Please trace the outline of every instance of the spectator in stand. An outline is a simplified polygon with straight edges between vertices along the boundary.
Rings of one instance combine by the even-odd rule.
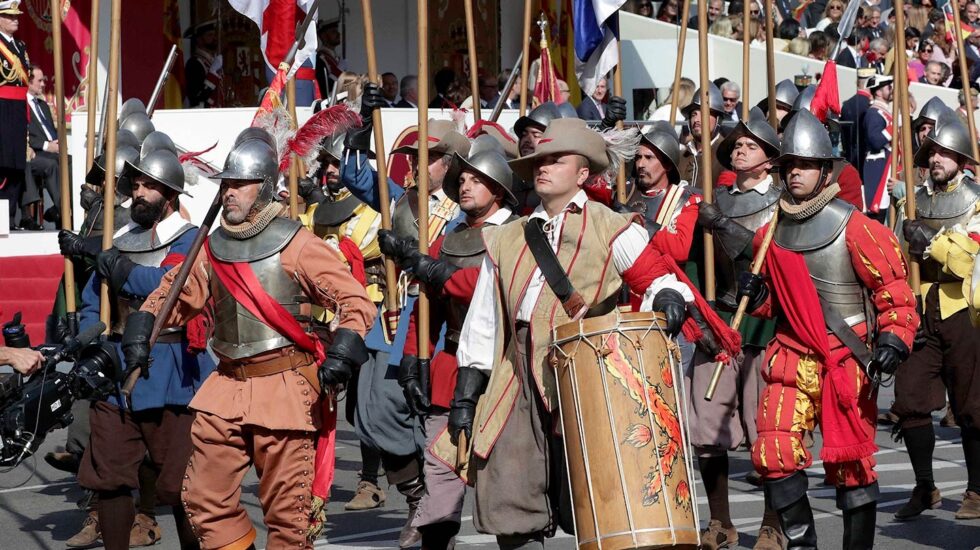
[[[723,108],[729,120],[736,122],[740,120],[741,105],[740,98],[740,88],[738,84],[729,80],[727,80],[719,86],[722,96],[723,104]],[[720,118],[719,123],[723,122]]]
[[[910,59],[914,57],[919,45],[921,41],[921,32],[917,29],[913,27],[907,27],[905,30],[906,45],[907,53],[907,59]]]
[[[808,38],[809,44],[809,52],[808,56],[816,60],[825,61],[830,55],[831,42],[827,34],[821,31],[815,31],[810,33]]]
[[[570,101],[570,91],[569,86],[565,80],[559,79],[557,81],[559,92],[561,98],[563,103],[566,103]]]
[[[394,107],[396,106],[399,88],[399,84],[397,76],[393,73],[387,72],[381,75],[382,83],[381,89],[384,100],[387,102],[387,107]]]
[[[949,40],[945,31],[941,26],[938,32],[933,33],[930,39],[933,41],[935,46],[931,60],[941,62],[947,66],[951,72],[953,62],[957,56],[954,43]],[[971,48],[967,47],[968,56]]]
[[[650,18],[653,18],[654,15],[653,10],[653,4],[652,0],[637,0],[633,3],[633,7],[632,11],[638,15]]]
[[[720,18],[723,17],[724,8],[724,4],[722,0],[709,0],[707,5],[708,25],[709,27]],[[696,13],[690,17],[687,23],[689,29],[697,29],[698,25],[698,20],[697,13]]]
[[[914,28],[920,32],[924,31],[928,25],[930,21],[929,17],[931,10],[920,5],[914,5],[908,8],[906,21],[907,27]]]
[[[499,95],[498,88],[498,84],[495,78],[488,74],[481,73],[478,79],[479,89],[478,93],[481,103],[481,108],[489,108],[490,105],[495,104]]]
[[[605,78],[600,78],[597,82],[596,87],[591,95],[583,100],[576,110],[579,118],[588,121],[598,121],[603,119],[605,115],[605,102],[607,98],[607,82]]]
[[[912,81],[920,81],[924,77],[926,64],[931,61],[935,46],[932,41],[926,40],[920,42],[916,51],[915,57],[909,61],[908,67],[909,79]]]
[[[713,35],[725,38],[735,39],[735,16],[729,16],[727,17],[722,17],[710,26],[708,31],[710,35]]]
[[[826,5],[823,14],[823,18],[813,27],[818,30],[824,30],[831,25],[836,26],[840,21],[843,14],[845,5],[842,0],[830,0]]]
[[[866,27],[870,30],[875,37],[880,37],[883,31],[881,23],[881,18],[882,10],[878,5],[869,7],[869,14]]]
[[[975,2],[970,1],[966,5],[963,11],[962,20],[970,26],[975,26],[980,18],[980,6]]]
[[[418,79],[416,75],[406,75],[401,79],[399,92],[401,97],[399,101],[395,106],[401,108],[417,108],[418,96]]]
[[[505,101],[504,109],[518,109],[520,101],[520,92],[521,88],[520,75],[518,75]],[[497,88],[498,92],[497,99],[488,107],[492,109],[496,107],[496,102],[500,101],[508,80],[512,72],[512,69],[505,69],[497,75]]]
[[[28,177],[22,201],[25,212],[26,228],[34,230],[44,229],[36,221],[37,211],[43,204],[43,195],[35,180],[39,180],[50,196],[53,205],[44,212],[43,219],[56,225],[60,220],[60,205],[61,199],[59,160],[60,145],[54,118],[44,95],[47,79],[39,66],[31,67],[27,99],[30,115],[28,126],[28,143],[34,154],[29,163]]]
[[[674,24],[679,24],[680,0],[664,0],[661,4],[656,17],[657,20]]]
[[[810,55],[811,51],[811,44],[809,40],[801,37],[798,37],[791,40],[788,44],[785,51],[792,54],[806,57]]]
[[[776,38],[777,38],[789,41],[799,37],[805,37],[804,29],[797,20],[790,18],[786,18],[779,24],[776,30]]]
[[[868,49],[865,53],[866,66],[873,68],[880,74],[885,74],[885,59],[889,51],[889,46],[888,41],[884,38],[876,38],[869,43]]]
[[[436,93],[436,95],[430,102],[429,109],[451,109],[460,104],[452,102],[449,96],[450,90],[456,82],[456,75],[454,71],[447,67],[443,67],[436,72],[433,79]]]
[[[863,54],[868,50],[870,42],[870,34],[866,29],[854,28],[850,36],[846,37],[846,48],[843,48],[835,60],[838,66],[853,68],[858,68],[867,66],[867,62]],[[832,3],[839,0],[831,0]]]
[[[674,100],[672,88],[670,93],[662,105],[654,110],[648,117],[649,120],[658,120],[669,121],[671,108],[676,109],[675,119],[678,123],[686,120],[683,114],[684,109],[693,101],[694,93],[696,89],[696,84],[690,79],[682,76],[678,88],[677,101]]]
[[[926,65],[924,75],[919,80],[919,82],[929,84],[936,86],[943,86],[946,78],[946,66],[942,63],[935,61],[929,61]]]

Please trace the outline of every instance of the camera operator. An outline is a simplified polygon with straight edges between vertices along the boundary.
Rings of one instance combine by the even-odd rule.
[[[106,549],[128,548],[134,522],[153,520],[135,516],[132,491],[141,488],[139,469],[146,454],[158,472],[157,499],[172,506],[181,548],[197,548],[197,540],[190,528],[181,503],[181,484],[190,452],[190,428],[193,417],[186,406],[215,365],[205,352],[200,326],[193,325],[163,331],[152,350],[152,368],[145,368],[128,404],[117,394],[104,401],[94,402],[90,411],[91,438],[79,468],[79,484],[96,492],[99,526]],[[148,339],[131,336],[150,332],[131,315],[160,283],[163,275],[183,260],[192,243],[196,228],[179,216],[178,198],[184,191],[184,172],[168,137],[156,131],[145,138],[137,161],[128,162],[118,189],[132,199],[132,222],[115,234],[112,249],[96,253],[96,273],[82,291],[81,328],[97,320],[100,305],[99,286],[103,280],[108,281],[112,311],[109,341],[114,344],[120,357],[126,357],[136,347],[148,347]],[[93,253],[82,238],[63,230],[59,236],[63,254],[78,257]]]
[[[42,354],[35,350],[28,348],[16,348],[0,346],[0,365],[10,365],[19,373],[23,375],[29,375],[42,366],[44,359]]]

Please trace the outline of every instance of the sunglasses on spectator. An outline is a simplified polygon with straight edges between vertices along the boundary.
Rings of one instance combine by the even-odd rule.
[[[724,97],[723,100],[726,103],[737,103],[738,100],[737,96],[736,98],[732,98]]]

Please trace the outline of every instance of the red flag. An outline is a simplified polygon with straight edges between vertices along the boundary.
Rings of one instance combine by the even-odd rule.
[[[820,82],[817,86],[811,105],[811,112],[822,122],[826,123],[828,111],[840,116],[841,108],[836,68],[836,64],[832,60],[828,60],[825,65]]]
[[[542,32],[542,37],[540,43],[541,52],[538,72],[534,90],[534,105],[539,105],[550,100],[557,104],[563,102],[559,88],[554,66],[552,63],[549,49],[547,41],[546,34]]]

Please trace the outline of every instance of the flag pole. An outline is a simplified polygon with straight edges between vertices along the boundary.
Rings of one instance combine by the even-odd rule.
[[[120,67],[121,0],[111,0],[110,31],[110,53],[106,95],[108,99],[105,120],[105,137],[106,149],[104,158],[105,174],[103,202],[104,208],[102,243],[103,251],[113,247],[114,221],[114,202],[116,189],[116,169],[115,160],[117,145],[117,121],[118,103],[117,99]],[[110,334],[111,316],[108,280],[103,278],[100,290],[100,321],[106,325],[106,334]]]
[[[743,44],[742,53],[743,60],[742,73],[742,107],[740,115],[742,121],[747,121],[749,117],[749,84],[750,74],[749,70],[751,37],[749,32],[750,28],[750,12],[747,1],[743,8],[743,33],[742,40]]]
[[[778,131],[778,122],[776,110],[775,79],[774,42],[773,0],[765,0],[765,14],[766,20],[765,24],[766,44],[766,67],[768,91],[767,104],[768,118],[771,126]]]
[[[613,71],[613,81],[614,95],[622,97],[623,92],[622,75],[622,43],[617,41],[617,64]],[[620,163],[619,169],[617,174],[616,185],[617,201],[621,204],[625,204],[627,200],[626,189],[626,168],[625,163]],[[623,129],[625,123],[621,120],[616,123],[617,129]],[[617,13],[612,17],[618,17]]]
[[[89,55],[86,73],[87,86],[86,95],[87,127],[86,154],[86,171],[90,170],[95,157],[96,127],[96,105],[98,101],[98,71],[99,29],[99,7],[101,2],[94,0],[91,4],[90,33]]]
[[[524,38],[521,62],[521,84],[520,107],[519,114],[522,118],[527,113],[528,101],[527,92],[528,86],[531,26],[532,14],[532,0],[525,0],[523,26],[523,34]]]
[[[674,78],[671,93],[671,109],[669,115],[669,122],[671,126],[675,126],[678,108],[677,99],[679,92],[684,53],[686,44],[687,24],[690,11],[690,0],[681,0],[682,6],[681,18],[682,20],[680,25],[677,49],[677,57],[675,61]]]
[[[974,159],[980,159],[980,150],[978,150],[977,133],[975,122],[974,106],[970,85],[970,80],[968,70],[967,63],[963,62],[965,58],[965,53],[964,42],[961,30],[961,20],[959,11],[956,6],[950,6],[954,19],[954,26],[960,62],[959,65],[962,85],[964,96],[964,106],[966,110],[966,114],[967,124],[971,140],[972,154]],[[904,70],[907,72],[907,65]],[[903,58],[908,56],[903,55]]]
[[[713,203],[713,187],[711,135],[709,86],[711,85],[708,74],[707,19],[707,0],[698,0],[698,29],[700,80],[701,153],[700,175],[704,202]],[[710,230],[704,229],[704,269],[705,273],[704,288],[704,297],[710,302],[715,300],[714,240]]]
[[[428,116],[429,90],[427,84],[422,84],[418,91],[418,152],[417,156],[418,226],[419,252],[426,256],[429,252],[428,220],[429,216],[429,183]],[[418,21],[417,25],[418,53],[418,77],[420,82],[429,83],[428,50],[428,0],[417,0]],[[418,297],[418,324],[417,331],[419,340],[418,355],[420,362],[428,361],[430,355],[429,344],[429,303],[427,293],[423,290]],[[422,381],[423,391],[428,395],[429,379],[423,371]]]
[[[912,176],[912,162],[911,128],[909,108],[907,66],[905,37],[904,32],[896,32],[896,57],[895,61],[896,69],[896,78],[895,87],[901,95],[899,119],[902,142],[903,180],[905,180],[906,196],[906,219],[911,220],[916,218],[915,188]],[[909,283],[916,297],[920,294],[920,282],[919,261],[913,256],[909,256]],[[904,0],[895,0],[896,29],[905,29]],[[976,150],[975,128],[971,133],[974,151]],[[958,25],[955,33],[960,36]],[[958,17],[954,12],[954,17],[958,22]],[[971,120],[970,127],[974,127]]]
[[[71,207],[72,207],[68,160],[66,120],[62,32],[62,17],[61,2],[57,0],[51,0],[50,4],[54,66],[54,91],[57,110],[57,133],[59,148],[58,154],[59,162],[61,205],[61,228],[65,230],[72,230]],[[72,320],[76,314],[75,289],[75,275],[72,261],[69,256],[64,256],[64,284],[66,311],[70,326],[74,326]]]
[[[478,62],[476,50],[476,46],[473,9],[473,0],[464,0],[465,19],[469,62],[471,94],[474,123],[482,118],[481,114],[480,97],[479,93]]]

